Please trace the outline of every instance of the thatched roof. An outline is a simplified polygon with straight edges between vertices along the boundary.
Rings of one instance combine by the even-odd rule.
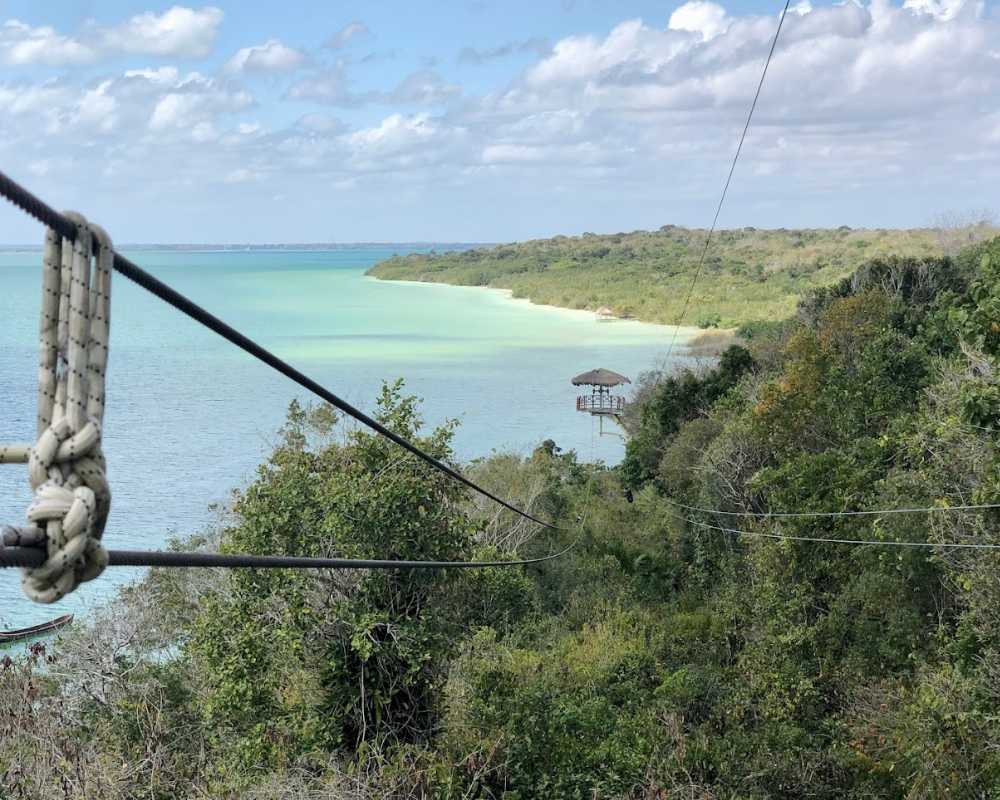
[[[616,316],[613,309],[607,306],[602,306],[595,310],[595,314],[602,317],[612,317]]]
[[[607,387],[615,386],[626,383],[631,383],[630,379],[624,376],[609,370],[603,368],[599,368],[580,374],[572,379],[572,384],[577,386],[584,385],[593,385]]]

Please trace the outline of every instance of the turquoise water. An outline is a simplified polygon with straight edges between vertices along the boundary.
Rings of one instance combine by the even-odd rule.
[[[423,398],[424,419],[432,425],[454,416],[461,420],[455,446],[463,460],[501,448],[528,452],[546,437],[586,458],[618,462],[624,449],[618,437],[595,437],[590,416],[575,413],[572,375],[601,365],[633,377],[657,363],[669,343],[670,328],[628,321],[597,322],[592,315],[530,306],[490,290],[378,281],[364,277],[363,270],[402,247],[314,252],[196,252],[156,251],[128,253],[139,264],[356,405],[369,411],[382,379],[405,378],[409,391]],[[194,533],[212,520],[209,505],[226,501],[232,489],[245,484],[270,446],[291,398],[308,399],[297,387],[116,274],[113,290],[112,335],[104,445],[114,501],[104,539],[110,548],[158,549],[169,536]],[[40,252],[0,253],[0,441],[31,441],[34,433]],[[84,612],[136,573],[116,568],[57,605],[39,607],[22,598],[17,570],[0,571],[0,627],[23,627],[69,611]],[[0,466],[0,521],[21,525],[30,496],[24,466]]]

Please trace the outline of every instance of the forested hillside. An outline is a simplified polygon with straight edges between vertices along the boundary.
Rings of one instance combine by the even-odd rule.
[[[655,323],[676,324],[705,246],[707,231],[667,225],[656,231],[552,238],[456,252],[407,255],[379,263],[368,272],[381,279],[412,280],[508,289],[533,302],[577,309],[609,308],[616,314]],[[746,322],[782,318],[792,313],[802,292],[838,281],[867,260],[888,255],[932,257],[951,247],[953,241],[940,230],[860,230],[843,227],[836,229],[788,230],[741,229],[716,231],[684,323],[701,327],[735,327]]]
[[[511,800],[794,798],[986,798],[1000,796],[1000,550],[941,548],[940,544],[999,545],[997,509],[892,514],[884,510],[1000,503],[1000,238],[951,258],[884,258],[867,262],[842,281],[804,295],[786,322],[755,326],[710,369],[644,377],[627,421],[632,436],[622,466],[590,466],[548,441],[529,456],[495,455],[466,467],[476,479],[568,530],[545,535],[471,498],[381,438],[339,428],[329,410],[292,408],[275,452],[218,527],[193,540],[195,546],[252,552],[424,558],[541,554],[577,541],[565,557],[531,567],[468,572],[358,573],[154,571],[95,622],[60,644],[0,664],[0,796],[20,798],[505,798]],[[422,433],[417,402],[393,384],[382,393],[379,419],[447,459],[453,427]],[[879,512],[841,516],[739,516],[767,512]]]

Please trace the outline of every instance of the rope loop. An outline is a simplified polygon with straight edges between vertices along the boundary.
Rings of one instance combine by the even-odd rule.
[[[44,531],[47,557],[42,566],[24,570],[22,586],[26,595],[37,602],[53,603],[74,590],[80,583],[97,578],[108,564],[108,554],[100,542],[110,508],[111,499],[101,441],[110,322],[110,296],[113,249],[108,234],[79,215],[68,211],[65,216],[78,227],[74,242],[51,229],[46,232],[43,265],[37,431],[37,439],[28,456],[29,479],[35,496],[27,512],[27,520]]]

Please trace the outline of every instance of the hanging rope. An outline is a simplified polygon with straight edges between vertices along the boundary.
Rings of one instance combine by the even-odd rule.
[[[111,251],[111,268],[190,318],[196,321],[347,415],[411,453],[450,478],[526,519],[550,530],[559,530],[557,526],[536,517],[516,507],[509,502],[472,481],[450,466],[388,428],[286,362],[268,350],[158,279],[121,254]],[[71,240],[76,239],[77,231],[75,224],[0,170],[0,194],[16,206],[40,222]]]
[[[99,576],[108,562],[108,555],[100,543],[112,500],[101,445],[101,432],[105,403],[105,381],[109,341],[112,244],[105,232],[76,213],[66,213],[77,233],[73,240],[52,229],[47,230],[44,244],[36,444],[0,446],[0,463],[28,463],[34,498],[27,512],[27,519],[44,537],[45,555],[23,573],[22,586],[29,599],[51,604],[75,589],[79,584]]]

